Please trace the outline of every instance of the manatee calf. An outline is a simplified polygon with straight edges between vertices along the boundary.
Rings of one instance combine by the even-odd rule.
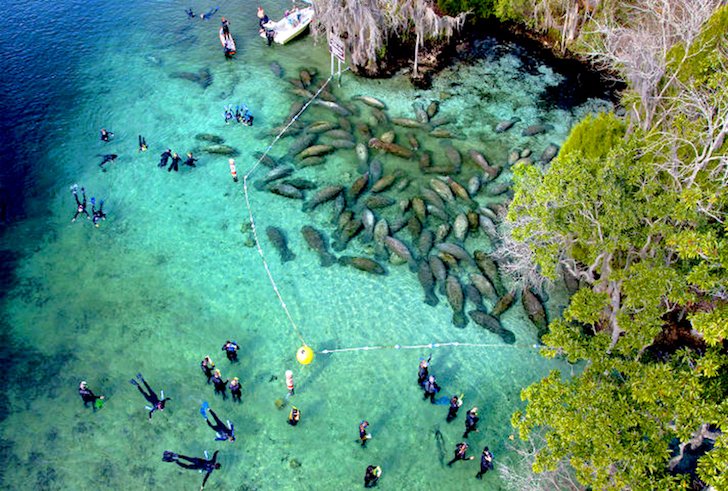
[[[393,254],[401,258],[408,263],[409,267],[412,272],[417,272],[417,266],[413,256],[405,244],[399,240],[393,237],[389,236],[384,239],[385,247]]]
[[[548,327],[546,313],[545,309],[539,298],[528,288],[523,288],[521,298],[523,307],[529,318],[537,328],[538,339],[540,340],[542,336],[548,332]]]
[[[311,249],[319,255],[320,261],[320,265],[323,267],[328,267],[336,262],[336,258],[328,251],[328,242],[324,234],[320,231],[309,225],[304,225],[301,230],[303,236],[310,249]]]
[[[371,190],[372,193],[377,193],[382,192],[390,188],[394,183],[398,176],[398,174],[394,173],[388,175],[381,178],[372,185]]]
[[[494,128],[495,133],[501,133],[506,131],[513,127],[514,124],[521,121],[521,119],[517,117],[507,120],[499,121]]]
[[[462,328],[466,327],[467,321],[463,313],[464,303],[464,297],[461,285],[458,279],[453,275],[448,275],[446,280],[445,287],[447,298],[453,311],[452,323],[455,327]]]
[[[491,315],[497,318],[509,309],[513,305],[515,298],[515,291],[510,291],[501,297],[491,311]]]
[[[534,136],[548,131],[553,130],[553,126],[549,124],[535,124],[529,126],[522,131],[522,136]]]
[[[340,256],[338,262],[343,265],[347,265],[366,272],[379,275],[386,275],[386,270],[377,262],[371,259],[364,257]]]
[[[440,302],[434,291],[435,283],[435,279],[433,274],[427,261],[421,261],[418,268],[418,279],[424,291],[425,296],[424,303],[431,306],[435,306]]]
[[[295,187],[288,184],[282,183],[276,183],[268,187],[268,190],[273,193],[281,196],[293,199],[304,199],[304,195],[302,191]]]
[[[284,232],[280,229],[269,225],[266,229],[266,233],[271,243],[277,250],[283,263],[293,260],[296,256],[288,247]]]
[[[331,200],[337,197],[344,189],[344,187],[339,185],[334,185],[330,186],[327,186],[319,190],[308,202],[304,204],[303,211],[310,211],[314,209],[321,204]]]

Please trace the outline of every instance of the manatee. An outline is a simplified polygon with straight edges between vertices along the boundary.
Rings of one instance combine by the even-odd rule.
[[[451,255],[459,261],[474,265],[475,263],[469,253],[462,247],[458,245],[451,243],[447,242],[443,242],[436,245],[435,247],[439,250],[446,253]]]
[[[309,225],[304,225],[301,230],[303,236],[310,249],[317,253],[320,259],[320,265],[323,267],[328,267],[336,262],[336,258],[328,251],[328,242],[324,234],[320,231]]]
[[[451,164],[457,169],[461,168],[462,162],[462,157],[460,153],[456,148],[451,145],[446,145],[444,148],[445,155]]]
[[[477,288],[481,295],[486,297],[491,303],[495,304],[498,300],[498,296],[490,280],[486,276],[479,273],[470,273],[469,277],[473,285]]]
[[[390,235],[394,235],[401,230],[406,227],[409,222],[410,214],[406,213],[395,217],[390,223]]]
[[[515,116],[513,119],[500,121],[494,128],[495,133],[501,133],[506,131],[513,127],[514,124],[521,121],[521,119]]]
[[[326,163],[326,158],[319,156],[314,156],[310,157],[306,157],[298,162],[297,167],[302,169],[303,168],[312,167],[322,165]]]
[[[421,261],[418,268],[418,279],[423,289],[425,296],[424,303],[431,306],[435,306],[440,302],[434,291],[435,279],[427,261]]]
[[[368,150],[367,146],[362,143],[357,143],[355,147],[355,151],[357,155],[357,157],[360,163],[365,164],[368,160]]]
[[[417,121],[423,124],[429,123],[429,117],[426,111],[421,102],[415,101],[412,105],[415,112],[416,118]]]
[[[549,124],[535,124],[530,126],[529,126],[522,131],[522,136],[534,136],[548,131],[553,130],[553,126]]]
[[[413,241],[419,239],[422,228],[422,223],[418,220],[416,216],[412,215],[408,220],[407,224],[407,228],[411,236]]]
[[[277,250],[283,263],[287,262],[295,259],[296,255],[288,248],[285,233],[280,229],[269,225],[266,229],[266,233],[271,243]]]
[[[440,292],[441,294],[445,292],[444,284],[447,276],[447,269],[445,265],[442,260],[438,257],[433,255],[429,257],[428,261],[432,272],[436,280],[440,282]]]
[[[298,137],[291,145],[288,150],[288,155],[296,155],[298,154],[315,143],[319,135],[312,133],[305,133]]]
[[[445,183],[438,179],[434,178],[429,180],[429,183],[431,188],[446,202],[454,202],[454,196],[449,186]]]
[[[469,229],[472,233],[473,232],[477,230],[479,226],[479,219],[480,215],[473,211],[471,210],[466,213]]]
[[[495,166],[491,166],[483,155],[472,148],[469,152],[470,159],[479,166],[487,176],[488,181],[496,178],[500,172],[500,167]]]
[[[269,155],[265,153],[256,151],[252,154],[258,161],[267,167],[272,168],[278,167],[280,164],[274,158]]]
[[[445,283],[446,295],[453,311],[452,323],[455,327],[462,328],[466,327],[467,321],[463,312],[464,302],[464,298],[461,285],[458,279],[453,275],[448,275]]]
[[[445,209],[445,202],[441,199],[439,195],[430,189],[426,188],[421,188],[421,194],[424,201],[429,205],[431,205],[441,209]]]
[[[521,298],[523,307],[530,319],[536,327],[539,340],[540,340],[542,336],[548,332],[548,326],[545,308],[538,297],[527,288],[523,288]]]
[[[490,280],[499,296],[503,294],[503,287],[500,280],[500,277],[496,263],[488,254],[480,250],[475,250],[473,254],[476,263],[481,272]]]
[[[479,176],[475,175],[468,180],[467,189],[469,195],[472,196],[478,195],[477,194],[480,189],[481,183]]]
[[[223,144],[225,140],[220,136],[208,133],[199,133],[194,136],[196,140],[209,142],[215,144]]]
[[[304,87],[309,87],[311,84],[312,80],[312,76],[310,72],[308,70],[302,69],[299,73],[299,77]]]
[[[203,148],[202,151],[207,153],[214,154],[229,156],[233,157],[238,155],[238,151],[234,148],[228,145],[220,144],[215,144]]]
[[[446,115],[445,116],[441,116],[437,118],[433,118],[429,123],[430,127],[435,128],[454,122],[454,118],[452,116]]]
[[[452,229],[448,223],[441,223],[437,228],[435,232],[435,243],[437,244],[442,242],[446,239]]]
[[[416,120],[408,118],[393,118],[391,121],[393,125],[409,128],[418,128],[416,129],[424,128],[424,125],[420,122]]]
[[[453,233],[456,239],[463,243],[465,239],[469,228],[467,216],[463,213],[459,213],[455,218],[453,225]]]
[[[432,231],[428,229],[423,229],[419,237],[417,247],[421,257],[426,257],[432,249],[434,242],[434,235]]]
[[[486,187],[486,193],[493,197],[499,196],[511,190],[512,188],[512,183],[507,181],[503,181],[505,182],[492,183]]]
[[[473,320],[477,324],[495,334],[501,336],[505,342],[505,339],[502,335],[503,331],[505,331],[500,322],[497,318],[478,309],[467,312],[468,314]]]
[[[379,275],[386,275],[386,271],[385,268],[375,261],[369,258],[363,257],[339,256],[338,262],[343,265],[347,265],[366,272]]]
[[[410,179],[406,177],[402,177],[404,178],[399,179],[394,187],[395,191],[400,192],[404,191],[411,183]]]
[[[312,123],[306,128],[306,133],[318,134],[322,134],[326,132],[337,128],[338,127],[337,123],[323,120],[319,120]]]
[[[436,138],[457,139],[462,139],[462,135],[457,134],[447,129],[441,128],[436,128],[429,132],[429,135]]]
[[[514,302],[515,298],[515,291],[510,291],[501,297],[491,311],[491,315],[498,318],[512,306]]]
[[[291,179],[283,180],[283,183],[294,187],[300,190],[311,190],[316,188],[318,186],[314,182],[306,179],[300,178],[295,178]]]
[[[370,182],[376,182],[382,177],[383,173],[383,168],[382,164],[380,160],[375,158],[370,162],[368,171],[370,176]]]
[[[284,75],[284,71],[280,64],[275,61],[274,61],[269,64],[269,68],[274,75],[279,78],[282,78]]]
[[[521,158],[527,158],[531,156],[532,152],[532,150],[528,148],[527,148],[523,150],[522,150],[519,156]]]
[[[366,190],[369,183],[369,172],[366,173],[357,178],[348,189],[346,195],[347,201],[350,206],[354,206],[353,205],[361,194]]]
[[[336,114],[342,116],[349,116],[353,113],[351,111],[338,103],[319,99],[313,99],[313,103],[321,106],[331,110]]]
[[[384,242],[387,249],[393,254],[398,256],[407,262],[411,271],[415,272],[417,269],[416,263],[413,256],[405,244],[399,240],[393,237],[389,236],[384,238]]]
[[[388,175],[381,178],[372,185],[371,192],[374,193],[378,193],[386,190],[390,188],[393,184],[397,178],[398,174],[393,174]]]
[[[471,198],[468,190],[464,187],[458,182],[451,178],[452,177],[446,176],[445,182],[447,183],[454,195],[461,199],[471,207],[475,207],[476,205]]]
[[[396,203],[396,200],[388,196],[382,195],[378,195],[374,196],[369,196],[364,200],[364,204],[368,207],[372,209],[379,209],[388,207]]]
[[[473,304],[474,307],[478,310],[484,310],[483,301],[482,296],[479,290],[472,284],[466,284],[463,288],[463,292],[466,299]]]
[[[347,118],[343,117],[339,117],[338,120],[339,127],[345,131],[349,133],[351,133],[352,129],[352,125],[350,121]]]
[[[255,183],[256,189],[263,189],[266,184],[287,177],[293,173],[294,169],[289,166],[280,166],[270,170],[263,178]]]
[[[424,201],[419,197],[417,196],[412,198],[411,202],[411,206],[415,214],[419,220],[423,223],[425,222],[427,216],[426,207]]]
[[[384,245],[384,240],[389,234],[389,228],[388,223],[386,219],[380,219],[376,224],[374,228],[373,237],[376,243]]]
[[[395,132],[391,130],[382,134],[379,138],[382,141],[386,143],[393,143],[395,138]]]
[[[443,436],[439,429],[435,428],[435,437],[436,445],[438,453],[438,458],[442,468],[445,464],[445,460],[447,453],[446,447]]]
[[[203,68],[198,71],[197,73],[184,71],[174,72],[169,75],[170,78],[174,78],[191,81],[200,85],[202,89],[206,89],[208,87],[212,84],[212,75],[209,69]]]
[[[333,200],[332,213],[332,218],[331,223],[336,224],[346,207],[346,199],[343,193],[341,193]]]
[[[411,132],[410,132],[405,136],[407,136],[407,140],[410,147],[413,151],[417,151],[420,147],[420,145],[415,135]]]
[[[358,218],[353,218],[344,223],[337,231],[333,246],[334,251],[343,251],[346,247],[349,241],[359,233],[362,229],[362,221]]]
[[[439,109],[439,101],[435,100],[432,100],[425,111],[430,119],[434,117],[437,113]]]
[[[332,129],[326,132],[322,135],[335,140],[352,140],[353,138],[350,132],[338,128],[336,129]]]
[[[559,151],[559,146],[553,143],[549,143],[540,156],[540,160],[542,164],[547,164],[556,157]]]
[[[331,140],[330,145],[336,149],[354,149],[356,144],[353,141],[344,139],[341,139],[337,140]]]
[[[516,148],[509,153],[508,158],[508,164],[511,165],[515,164],[520,158],[520,153]]]
[[[366,123],[357,123],[356,128],[357,131],[363,138],[368,140],[372,135],[371,131],[369,127]]]
[[[498,234],[495,225],[491,219],[485,215],[481,214],[477,216],[480,229],[493,241],[496,241],[498,238]]]
[[[339,185],[334,185],[330,186],[327,186],[319,190],[308,202],[304,204],[303,211],[310,211],[314,209],[321,204],[331,200],[337,197],[344,189],[344,187]]]
[[[377,108],[372,108],[371,112],[374,117],[375,118],[377,123],[382,126],[389,125],[390,121],[388,116],[383,110],[375,109]]]
[[[311,146],[300,152],[297,156],[298,159],[304,159],[308,157],[321,156],[330,153],[335,149],[332,145],[317,144],[312,146]]]
[[[376,108],[382,110],[386,110],[386,104],[380,100],[370,96],[362,95],[352,97],[353,100],[358,100],[371,107]]]
[[[293,199],[304,199],[304,195],[302,191],[295,187],[288,184],[282,183],[276,183],[267,189],[273,193],[282,196]]]
[[[412,151],[405,147],[395,143],[388,143],[381,140],[377,138],[371,138],[368,143],[369,148],[376,148],[384,151],[390,154],[406,159],[411,159],[414,155]]]
[[[364,230],[363,234],[361,239],[363,243],[368,243],[372,241],[373,235],[376,219],[372,211],[367,208],[364,208],[361,213],[361,219]]]

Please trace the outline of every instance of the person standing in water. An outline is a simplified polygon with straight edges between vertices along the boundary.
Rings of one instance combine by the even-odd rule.
[[[224,38],[229,39],[230,39],[229,22],[225,17],[221,17],[221,25]]]
[[[459,410],[463,403],[461,399],[457,395],[453,395],[450,400],[448,414],[445,421],[449,423],[456,419]]]
[[[466,412],[465,431],[462,438],[467,438],[470,432],[478,432],[477,428],[477,424],[479,420],[477,413],[478,409],[477,407],[473,407],[473,408]]]
[[[214,374],[211,380],[214,386],[216,394],[221,394],[224,400],[227,398],[226,390],[226,386],[229,380],[223,380],[221,374],[220,369],[215,370]]]
[[[239,349],[239,345],[234,341],[227,340],[221,349],[221,350],[225,351],[227,357],[229,361],[234,362],[238,362],[237,353]]]
[[[209,384],[211,379],[213,375],[213,371],[215,367],[214,363],[208,355],[200,362],[201,369],[206,377],[207,379],[207,383]]]
[[[221,464],[217,462],[217,456],[220,451],[215,451],[211,459],[207,459],[207,454],[205,451],[205,458],[191,457],[181,455],[168,451],[164,451],[162,460],[165,462],[173,462],[181,467],[192,470],[196,470],[206,473],[199,491],[203,490],[209,477],[214,470],[221,468]],[[180,462],[180,459],[188,461],[188,463]]]
[[[289,414],[288,419],[288,423],[292,426],[296,426],[299,422],[301,417],[301,413],[299,409],[297,407],[293,406]]]
[[[181,160],[181,158],[175,151],[172,156],[172,159],[170,165],[167,169],[169,173],[172,169],[176,172],[180,171],[179,170],[179,163]]]
[[[86,381],[81,381],[78,390],[79,394],[83,401],[85,407],[88,407],[88,403],[91,403],[95,411],[96,407],[96,400],[104,400],[105,398],[103,395],[99,396],[95,395],[91,389],[89,389]]]
[[[375,487],[381,475],[382,471],[379,466],[369,465],[366,469],[364,479],[364,484],[365,488],[370,488]]]
[[[91,218],[87,210],[87,199],[85,193],[85,188],[81,187],[82,196],[82,200],[79,200],[77,191],[78,187],[74,184],[71,188],[72,193],[75,199],[77,206],[76,212],[73,218],[72,217],[72,222],[75,222],[77,218],[81,213],[85,214],[87,219]]]
[[[145,392],[136,380],[130,378],[130,383],[135,386],[144,397],[152,406],[145,406],[149,410],[148,419],[151,421],[153,414],[156,410],[163,411],[167,401],[172,400],[164,396],[164,391],[161,391],[161,400],[152,389],[143,377],[141,373],[138,373],[136,378],[143,383],[148,392]]]
[[[423,386],[424,391],[424,395],[423,399],[428,399],[428,397],[433,405],[435,402],[435,396],[440,390],[440,386],[437,384],[434,376],[430,375],[426,381]]]
[[[429,376],[429,364],[431,359],[431,355],[427,360],[421,359],[418,370],[418,386],[422,386],[427,380]]]
[[[192,152],[188,152],[187,154],[187,158],[184,163],[186,165],[192,167],[196,167],[196,166],[195,162],[199,160],[195,158],[194,159]]]
[[[480,466],[480,471],[474,476],[478,479],[482,479],[482,475],[483,475],[494,468],[493,459],[493,455],[489,450],[488,446],[485,446],[481,455]]]
[[[462,442],[457,444],[454,453],[454,458],[446,464],[450,466],[455,462],[461,460],[474,460],[474,456],[466,457],[466,452],[469,447],[466,442]]]
[[[365,447],[367,442],[371,437],[372,436],[367,433],[367,429],[369,425],[368,421],[365,420],[360,423],[359,428],[359,437],[361,444],[362,447]]]
[[[242,392],[241,390],[242,388],[240,383],[238,377],[234,377],[229,383],[228,388],[230,389],[233,401],[239,403],[241,402]]]
[[[168,161],[172,156],[172,152],[169,148],[161,154],[160,155],[160,161],[158,165],[158,167],[166,167]]]

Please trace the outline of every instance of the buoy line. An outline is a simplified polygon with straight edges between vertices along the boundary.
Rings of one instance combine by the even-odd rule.
[[[392,345],[367,346],[343,348],[326,349],[316,352],[320,354],[328,354],[359,351],[370,351],[388,349],[400,350],[415,349],[432,349],[442,347],[448,347],[452,346],[457,347],[497,348],[532,349],[539,349],[547,347],[538,344],[528,345],[521,345],[513,344],[513,345],[498,343],[478,343],[456,342],[445,342],[441,343],[436,343],[413,345],[402,345],[398,344]]]

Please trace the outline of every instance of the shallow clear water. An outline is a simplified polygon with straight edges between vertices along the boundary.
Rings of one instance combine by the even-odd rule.
[[[182,7],[159,1],[93,4],[69,1],[14,3],[2,34],[3,86],[14,88],[4,96],[2,193],[12,219],[2,234],[2,354],[5,371],[2,387],[0,484],[3,489],[196,489],[202,476],[160,461],[164,449],[195,456],[218,449],[223,467],[212,475],[207,489],[344,489],[360,486],[368,463],[384,467],[381,489],[422,489],[433,484],[451,489],[497,489],[502,485],[496,472],[475,481],[476,461],[444,467],[462,433],[465,408],[481,407],[480,432],[469,438],[473,456],[488,444],[498,459],[508,459],[509,415],[520,406],[519,390],[560,365],[537,355],[535,330],[518,303],[501,318],[518,340],[511,346],[471,322],[463,331],[452,327],[450,309],[443,295],[436,309],[422,304],[422,288],[406,266],[388,266],[389,274],[382,278],[344,267],[321,268],[298,231],[306,223],[332,233],[330,203],[306,214],[298,202],[251,189],[251,204],[271,272],[304,339],[316,349],[460,342],[490,346],[403,350],[386,349],[318,355],[311,366],[298,366],[293,355],[300,344],[274,294],[256,249],[245,246],[247,214],[241,184],[231,182],[226,157],[198,153],[198,167],[169,173],[157,168],[158,156],[168,145],[181,154],[202,147],[195,134],[214,133],[239,150],[238,171],[241,175],[255,163],[252,152],[264,150],[273,139],[266,132],[283,121],[294,98],[285,79],[296,75],[301,66],[328,73],[328,54],[308,37],[287,46],[268,48],[257,35],[256,3],[224,1],[212,21],[187,20]],[[481,57],[443,71],[429,91],[416,91],[405,78],[363,80],[346,73],[334,93],[345,103],[362,93],[385,100],[390,116],[414,117],[412,101],[441,100],[440,113],[457,119],[450,128],[466,137],[455,146],[482,150],[492,162],[503,162],[511,147],[532,148],[537,155],[550,142],[560,142],[577,117],[606,103],[595,99],[575,108],[557,108],[540,100],[548,87],[560,84],[563,78],[536,60],[523,61],[521,49],[483,42]],[[432,371],[446,394],[465,393],[465,407],[457,421],[445,424],[446,407],[425,403],[415,382],[418,360],[433,351]],[[295,172],[320,184],[351,183],[357,174],[354,151],[338,151],[325,165]],[[244,385],[242,405],[216,398],[198,368],[203,355],[210,354],[226,377],[239,376]],[[108,219],[96,230],[85,220],[70,224],[75,206],[68,187],[76,182],[105,203]],[[165,411],[147,422],[143,399],[127,381],[140,371],[156,389],[173,398]],[[203,400],[236,426],[238,441],[233,444],[216,442],[198,412]],[[292,401],[303,413],[302,423],[294,428],[285,423],[290,405],[278,411],[274,402],[285,395],[284,370],[293,369],[297,392]],[[296,260],[283,264],[262,231],[270,224],[285,229]],[[254,128],[223,124],[222,106],[245,102],[256,116]],[[223,58],[217,36],[220,14],[229,17],[239,52],[231,62]],[[81,379],[109,399],[95,414],[81,405],[76,389]],[[209,68],[213,83],[207,88],[169,75]],[[226,338],[241,344],[240,363],[231,366],[219,350]],[[417,179],[417,164],[383,156],[386,174],[400,167]],[[520,137],[522,127],[541,121],[555,126],[546,136]],[[357,444],[357,424],[367,418],[373,438],[365,450]],[[517,115],[522,121],[510,133],[493,134],[492,124]],[[557,287],[548,306],[551,317],[563,309],[564,295]],[[442,159],[442,142],[423,136],[420,143]],[[305,120],[334,119],[320,107],[305,113]],[[117,153],[119,158],[100,172],[98,154]],[[110,144],[97,140],[102,125],[116,133]],[[144,134],[151,150],[138,153],[136,135]],[[346,254],[363,254],[368,249],[354,239]],[[275,60],[287,73],[281,80],[267,67]],[[284,6],[263,2],[272,17],[279,17]],[[488,242],[474,237],[467,248],[490,248]],[[358,103],[358,122],[371,119],[367,108]],[[272,152],[281,157],[292,140],[286,138]],[[438,428],[445,438],[442,457],[434,435]]]

